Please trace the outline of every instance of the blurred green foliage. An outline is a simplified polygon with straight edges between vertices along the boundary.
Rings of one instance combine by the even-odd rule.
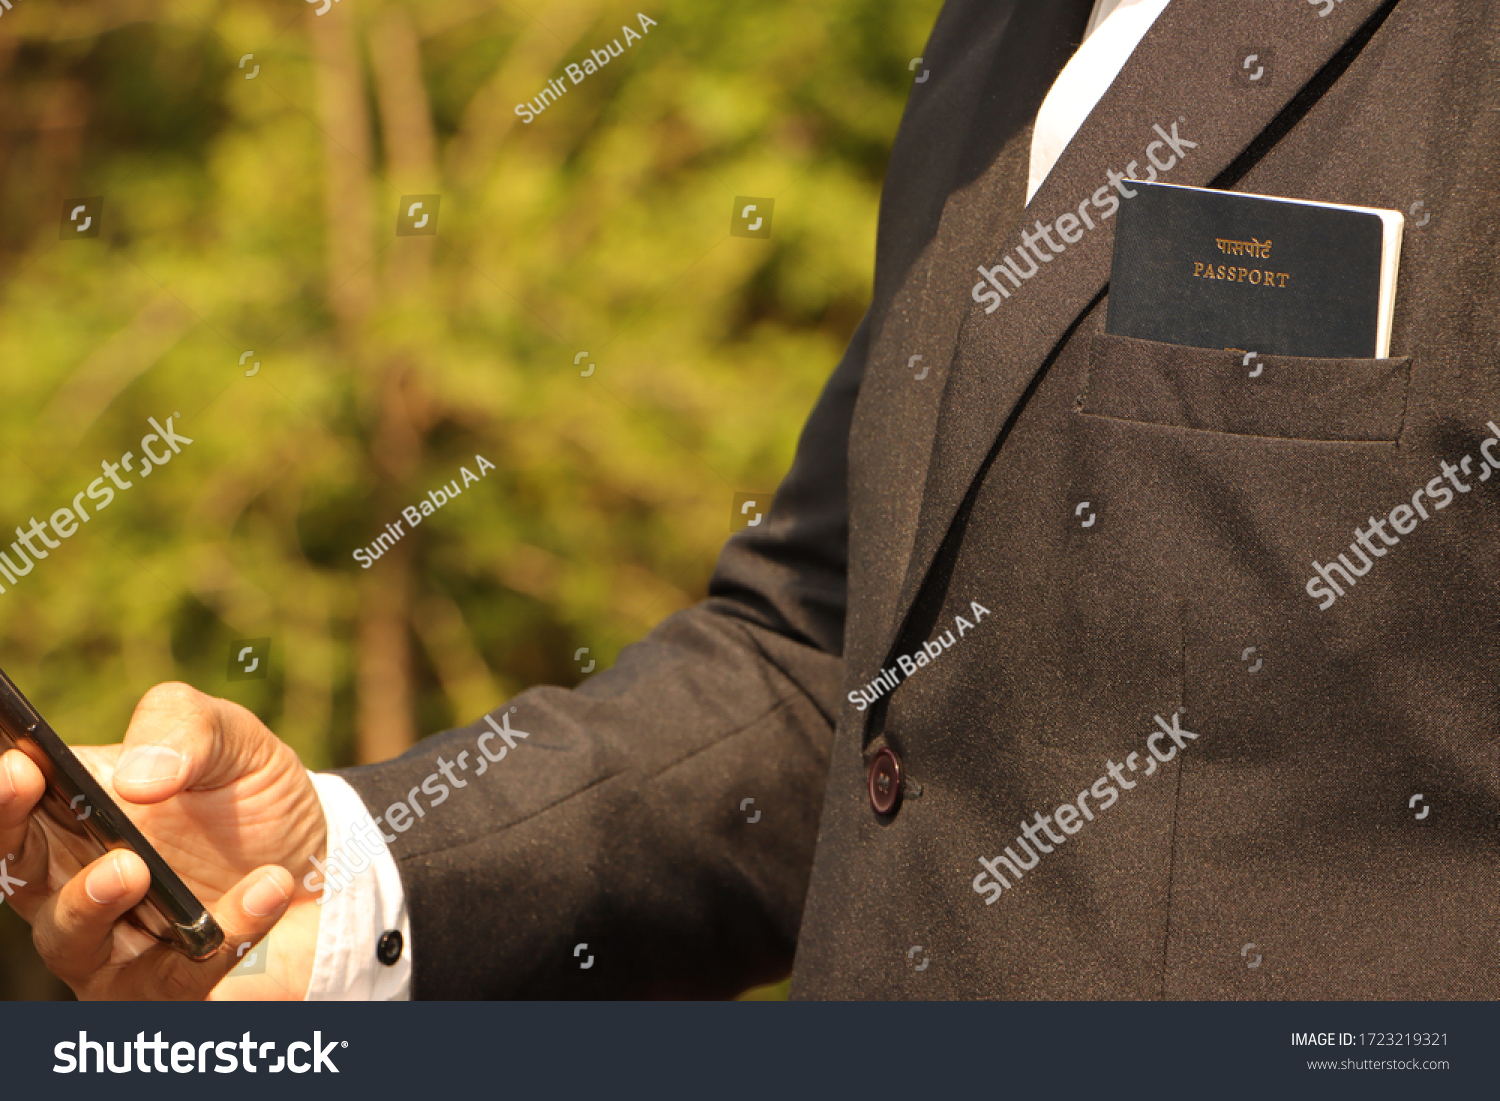
[[[167,416],[195,443],[119,496],[0,597],[0,663],[68,740],[118,742],[142,692],[176,678],[250,706],[315,769],[386,756],[418,737],[469,720],[532,683],[576,684],[589,657],[601,668],[665,615],[703,597],[737,490],[771,490],[786,471],[803,418],[864,310],[871,284],[876,204],[888,151],[938,0],[665,0],[650,9],[600,0],[343,0],[322,17],[299,0],[14,0],[0,34],[0,531],[50,517]],[[476,454],[497,466],[366,571],[351,557],[430,490],[477,468]],[[56,996],[13,913],[0,914],[0,997]],[[729,236],[735,195],[776,200],[770,240]],[[401,195],[441,194],[437,236],[395,235]],[[656,25],[576,87],[563,70],[640,23],[638,11]],[[232,640],[273,638],[266,679],[227,680]],[[59,239],[69,199],[104,196],[98,238]],[[552,76],[570,90],[527,125],[512,109],[540,94]]]

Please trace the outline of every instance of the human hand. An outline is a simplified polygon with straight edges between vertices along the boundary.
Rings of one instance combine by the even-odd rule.
[[[10,855],[8,876],[26,886],[12,886],[9,901],[30,924],[41,959],[83,999],[303,999],[309,986],[318,933],[318,895],[300,884],[312,858],[326,856],[326,824],[314,785],[294,752],[245,708],[178,682],[153,687],[139,703],[122,744],[73,750],[222,927],[226,943],[213,958],[195,963],[120,919],[144,898],[151,879],[145,863],[130,850],[113,850],[71,877],[31,812],[42,795],[45,780],[33,761],[17,749],[0,756],[0,855]],[[226,977],[244,950],[267,936],[268,964],[264,975]]]

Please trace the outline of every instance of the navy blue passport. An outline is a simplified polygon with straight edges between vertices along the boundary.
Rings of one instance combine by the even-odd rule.
[[[1117,218],[1106,324],[1107,333],[1173,344],[1298,357],[1387,358],[1404,219],[1399,212],[1129,180],[1126,186],[1139,192],[1123,202]]]

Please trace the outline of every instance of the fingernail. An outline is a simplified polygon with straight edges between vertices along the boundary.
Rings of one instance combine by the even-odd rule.
[[[242,904],[246,913],[254,917],[264,917],[276,911],[289,897],[280,884],[277,877],[269,874],[246,891]]]
[[[118,866],[118,860],[112,859],[95,868],[88,876],[85,882],[86,893],[98,905],[109,905],[117,901],[127,893],[128,887]]]
[[[120,758],[115,771],[115,779],[137,784],[147,784],[175,779],[179,776],[183,765],[183,757],[170,747],[146,745],[130,748]]]
[[[17,794],[16,786],[11,773],[11,762],[8,756],[0,757],[0,806],[4,806],[13,800]]]

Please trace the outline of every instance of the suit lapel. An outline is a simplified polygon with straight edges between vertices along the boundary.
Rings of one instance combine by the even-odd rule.
[[[1208,186],[1267,129],[1309,83],[1372,18],[1384,18],[1397,0],[1310,0],[1306,3],[1248,3],[1244,0],[1173,0],[1081,128],[1015,227],[975,256],[987,269],[1024,248],[1023,233],[1035,234],[1036,224],[1053,225],[1111,182],[1107,172],[1126,173],[1134,161],[1138,178],[1196,186]],[[1114,225],[1096,220],[1097,227],[1053,256],[1044,242],[1036,246],[1052,260],[1037,263],[1037,274],[1017,287],[996,273],[1010,295],[992,315],[973,304],[964,319],[942,399],[915,539],[885,652],[890,661],[923,583],[969,489],[1027,391],[1070,330],[1108,284]],[[1254,86],[1234,70],[1255,49],[1270,56],[1269,85]]]

